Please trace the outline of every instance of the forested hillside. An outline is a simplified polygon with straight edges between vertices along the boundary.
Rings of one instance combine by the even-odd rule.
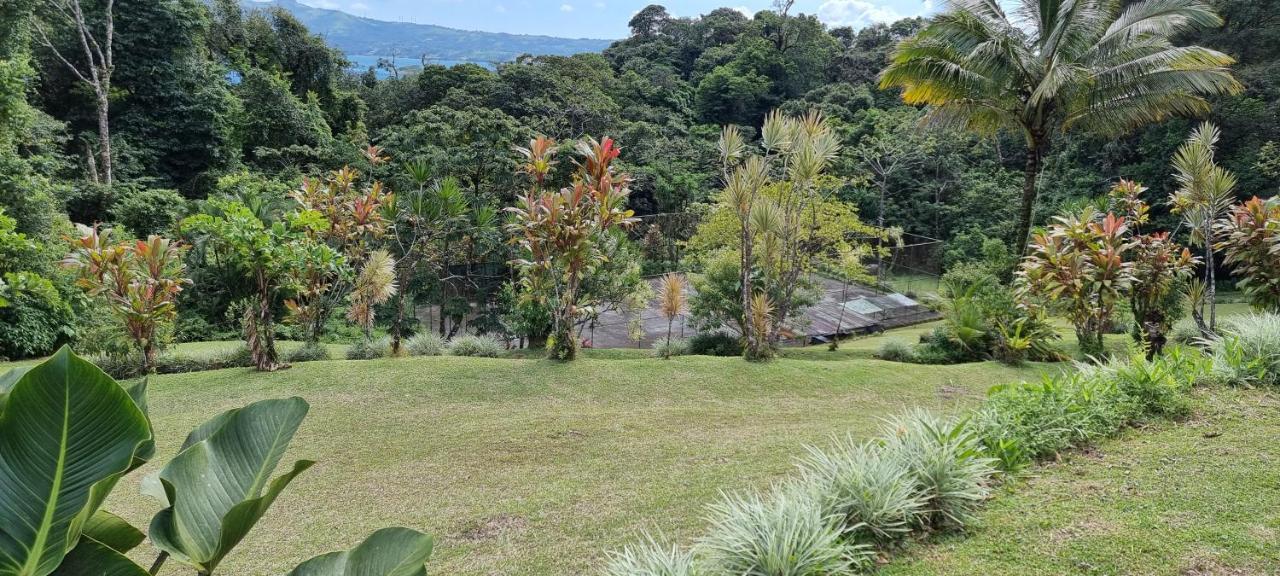
[[[85,47],[74,20],[54,9],[66,0],[17,0],[0,6],[0,202],[12,230],[0,223],[0,270],[9,285],[24,285],[24,303],[46,311],[25,316],[33,333],[53,331],[36,350],[88,331],[74,290],[56,268],[72,223],[111,223],[137,237],[171,232],[185,215],[211,211],[206,198],[239,198],[268,215],[273,207],[261,198],[284,199],[301,181],[351,164],[401,194],[444,180],[460,203],[492,230],[520,192],[516,147],[541,134],[566,142],[585,135],[614,137],[622,148],[621,167],[633,176],[629,204],[640,216],[663,213],[705,214],[723,184],[717,141],[722,125],[737,125],[750,141],[773,108],[795,116],[814,109],[824,114],[843,145],[832,167],[834,199],[857,208],[863,220],[946,241],[946,262],[1011,254],[1026,155],[1022,135],[1004,132],[994,139],[920,124],[922,109],[904,105],[897,89],[880,89],[878,78],[894,45],[923,27],[922,19],[856,29],[826,27],[813,16],[762,11],[751,17],[725,7],[694,18],[678,18],[653,5],[630,18],[631,35],[599,53],[521,58],[491,70],[478,65],[434,66],[381,79],[375,71],[351,74],[340,52],[286,10],[244,11],[238,0],[115,0],[112,45]],[[1280,175],[1280,0],[1213,0],[1226,25],[1178,40],[1221,50],[1239,60],[1233,69],[1246,90],[1214,99],[1211,117],[1223,130],[1219,160],[1239,176],[1238,197],[1274,195]],[[1086,132],[1057,137],[1045,162],[1035,220],[1043,223],[1058,207],[1097,196],[1120,177],[1141,181],[1160,199],[1172,189],[1169,160],[1194,123],[1176,116],[1122,138],[1091,138]],[[188,255],[195,286],[184,292],[179,338],[235,332],[238,321],[225,310],[246,295],[234,281],[202,281],[201,275],[229,277],[231,271],[196,248]],[[467,229],[443,240],[434,261],[441,269],[507,261],[512,257],[501,236]],[[456,310],[499,310],[503,296],[436,279],[412,297]],[[646,272],[695,265],[637,242]],[[104,2],[83,1],[85,25],[100,37],[108,24]],[[16,321],[18,307],[0,308],[0,322]],[[370,164],[370,144],[391,159]],[[566,159],[553,169],[562,178],[573,168]],[[406,175],[406,162],[417,168],[420,179]]]
[[[320,35],[332,46],[349,55],[360,55],[407,58],[415,61],[425,57],[430,61],[466,61],[484,64],[510,61],[523,54],[569,55],[586,52],[599,52],[611,44],[609,40],[578,38],[563,38],[546,35],[523,35],[462,30],[425,24],[386,21],[370,17],[355,16],[344,12],[305,5],[294,0],[242,0],[241,5],[247,10],[261,10],[277,7],[286,10],[315,33]]]

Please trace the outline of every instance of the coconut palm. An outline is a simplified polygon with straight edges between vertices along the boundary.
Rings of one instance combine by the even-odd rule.
[[[1123,6],[1122,0],[1018,0],[1013,13],[1006,13],[998,0],[948,0],[948,9],[935,17],[922,31],[898,45],[881,77],[882,88],[901,87],[907,104],[930,104],[929,120],[988,134],[1005,129],[1024,135],[1028,152],[1016,241],[1025,253],[1037,191],[1036,180],[1054,136],[1075,129],[1106,135],[1119,135],[1173,115],[1201,115],[1209,110],[1208,95],[1237,93],[1242,88],[1226,68],[1234,62],[1228,55],[1198,46],[1175,46],[1172,39],[1180,33],[1221,25],[1222,21],[1205,0],[1143,0]]]

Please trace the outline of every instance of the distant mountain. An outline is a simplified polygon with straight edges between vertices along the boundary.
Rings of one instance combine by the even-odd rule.
[[[611,44],[611,40],[593,39],[576,39],[460,30],[432,25],[385,21],[355,16],[341,11],[311,7],[292,0],[270,0],[266,1],[240,0],[246,9],[258,9],[275,5],[288,10],[313,32],[324,37],[330,45],[351,56],[392,56],[415,60],[425,54],[431,61],[449,64],[460,62],[484,63],[510,61],[522,54],[549,55],[568,55],[586,52],[599,52]]]

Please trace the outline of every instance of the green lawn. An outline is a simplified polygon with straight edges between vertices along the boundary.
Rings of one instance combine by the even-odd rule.
[[[952,537],[935,545],[918,545],[882,573],[886,576],[1092,574],[1104,575],[1233,576],[1275,574],[1280,564],[1280,458],[1274,448],[1280,444],[1280,397],[1270,391],[1212,390],[1198,393],[1196,416],[1189,421],[1132,432],[1082,453],[1069,454],[1062,462],[1034,470],[1034,477],[1015,483],[996,497],[967,538]]]
[[[217,412],[263,398],[298,395],[312,403],[311,413],[289,455],[321,462],[296,482],[224,566],[227,574],[279,574],[301,559],[333,548],[348,547],[381,525],[403,525],[428,531],[440,539],[432,574],[577,574],[595,567],[604,551],[631,541],[640,529],[657,529],[684,541],[703,531],[702,508],[722,490],[760,488],[787,474],[803,443],[823,442],[834,433],[870,434],[884,416],[914,405],[950,411],[973,404],[990,385],[1034,376],[1042,367],[1014,369],[991,363],[944,367],[908,366],[877,361],[825,362],[783,359],[769,364],[750,364],[736,358],[686,357],[676,359],[584,360],[568,365],[532,360],[439,357],[303,363],[280,373],[266,374],[240,369],[155,377],[150,386],[150,404],[162,459],[170,458],[189,429]],[[138,481],[154,464],[125,479],[107,507],[144,527],[157,505],[136,494]]]

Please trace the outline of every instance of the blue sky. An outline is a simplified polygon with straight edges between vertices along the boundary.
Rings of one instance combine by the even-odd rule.
[[[298,0],[306,4],[384,20],[396,20],[446,26],[461,29],[560,36],[616,39],[628,35],[627,23],[633,14],[655,0]],[[934,12],[935,0],[798,0],[792,13],[816,14],[830,25],[851,25],[856,27]],[[691,16],[701,14],[722,6],[732,7],[750,13],[771,7],[772,0],[670,0],[662,3],[675,16]]]

